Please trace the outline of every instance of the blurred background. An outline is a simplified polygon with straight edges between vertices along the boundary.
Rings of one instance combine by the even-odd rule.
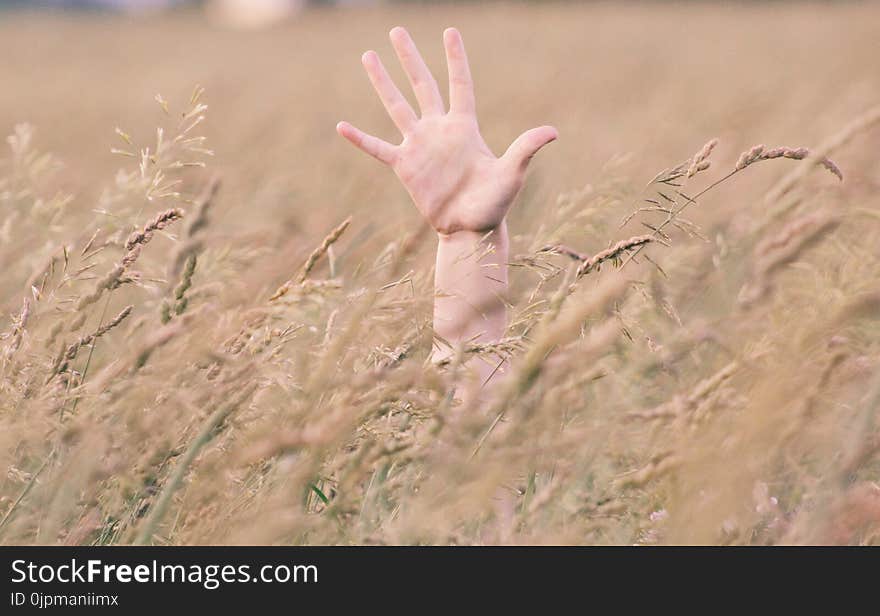
[[[378,0],[130,0],[0,0],[0,7],[13,8],[113,11],[136,15],[142,15],[175,8],[194,8],[203,10],[210,16],[234,27],[261,27],[290,17],[309,5],[342,6],[376,4]]]
[[[875,419],[879,408],[880,134],[880,2],[496,2],[0,0],[0,133],[11,136],[0,156],[0,307],[3,350],[0,375],[0,542],[117,543],[139,536],[164,543],[285,542],[340,543],[867,543],[880,541],[880,440]],[[361,53],[374,48],[411,99],[386,34],[396,25],[407,26],[445,93],[444,27],[458,26],[468,49],[483,136],[497,154],[526,128],[553,123],[561,138],[535,158],[525,190],[511,213],[511,333],[528,348],[571,260],[540,249],[561,243],[589,256],[646,229],[639,217],[620,228],[658,172],[677,166],[717,136],[711,167],[679,190],[695,194],[733,170],[741,153],[757,145],[819,148],[843,169],[844,183],[821,168],[784,180],[804,162],[784,159],[756,163],[707,194],[679,226],[620,273],[630,292],[559,343],[541,374],[505,406],[511,421],[501,422],[473,465],[470,455],[491,419],[477,413],[449,423],[453,376],[428,364],[434,241],[409,242],[421,219],[392,173],[339,138],[333,127],[342,119],[390,141],[400,140],[360,66]],[[126,238],[166,208],[186,208],[185,220],[155,234],[125,285],[93,302],[96,287],[126,252]],[[193,473],[167,482],[208,416],[255,383],[260,389],[193,462]],[[310,274],[313,280],[273,304],[267,297],[293,275],[328,233],[351,215],[351,226]],[[168,300],[179,288],[181,245],[199,256],[184,313],[166,324]],[[567,306],[588,307],[616,270],[611,264],[582,280]],[[131,304],[128,319],[94,345],[77,341]],[[222,183],[204,223],[202,190],[215,175]],[[741,301],[758,282],[766,292],[754,306]],[[152,505],[158,492],[174,495],[154,517]],[[205,120],[169,147],[181,129],[204,113]],[[501,486],[516,497],[509,509],[496,498]],[[395,370],[369,377],[391,357]],[[597,343],[588,332],[612,334]]]
[[[545,200],[598,179],[605,163],[626,164],[625,172],[650,179],[660,167],[687,156],[712,136],[726,144],[719,154],[732,159],[755,142],[811,144],[880,97],[880,83],[874,59],[880,26],[878,3],[722,2],[285,2],[278,0],[187,2],[151,0],[96,0],[13,2],[0,15],[0,84],[0,128],[7,135],[17,122],[31,122],[40,148],[54,152],[68,165],[58,179],[86,202],[122,161],[108,153],[118,140],[113,131],[117,125],[142,143],[149,142],[162,116],[154,96],[184,104],[195,84],[204,85],[210,109],[204,130],[215,156],[210,166],[224,177],[229,208],[257,202],[260,216],[237,217],[244,228],[259,226],[263,215],[290,227],[306,226],[316,207],[324,217],[330,208],[348,209],[352,203],[380,203],[404,229],[416,220],[407,196],[390,175],[338,138],[333,128],[341,118],[392,141],[397,137],[359,64],[362,51],[376,48],[395,78],[406,84],[386,35],[394,25],[407,25],[441,85],[446,88],[441,31],[451,24],[462,30],[472,64],[483,131],[490,146],[500,153],[520,131],[545,123],[558,125],[562,139],[538,159],[529,188]],[[514,216],[515,225],[527,214],[524,206]]]

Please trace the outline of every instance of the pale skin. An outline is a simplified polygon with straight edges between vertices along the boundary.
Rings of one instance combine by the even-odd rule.
[[[557,129],[547,126],[532,129],[520,135],[500,158],[495,156],[482,138],[477,119],[473,84],[461,34],[454,28],[447,29],[443,36],[449,76],[449,105],[447,110],[438,86],[407,31],[399,26],[390,31],[391,43],[408,78],[421,112],[417,114],[389,76],[378,55],[370,50],[362,56],[363,67],[384,106],[403,138],[397,146],[368,134],[346,122],[338,123],[337,132],[357,147],[392,168],[423,216],[438,235],[435,277],[434,333],[452,346],[437,344],[433,359],[442,359],[469,342],[491,343],[503,337],[507,323],[505,298],[508,282],[508,241],[506,217],[523,184],[528,164],[539,149],[557,138]],[[481,362],[472,362],[483,384],[497,372],[497,367]]]

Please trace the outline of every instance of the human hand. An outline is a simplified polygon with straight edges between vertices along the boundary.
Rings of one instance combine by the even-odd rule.
[[[390,31],[391,42],[412,86],[421,111],[421,118],[417,115],[391,79],[375,51],[367,51],[361,58],[367,73],[391,118],[403,136],[403,142],[395,145],[363,132],[345,121],[337,124],[337,131],[356,146],[392,168],[408,191],[418,209],[437,232],[444,236],[461,231],[484,233],[494,230],[501,224],[522,186],[528,164],[538,150],[558,137],[556,128],[545,126],[526,131],[514,141],[503,156],[497,158],[488,147],[479,132],[470,70],[460,33],[451,27],[443,33],[449,76],[449,109],[447,113],[437,84],[406,30],[398,26]]]

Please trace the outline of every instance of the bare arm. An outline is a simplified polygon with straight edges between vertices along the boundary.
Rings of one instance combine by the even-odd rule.
[[[504,299],[507,291],[508,240],[506,222],[502,222],[498,227],[487,233],[461,230],[448,235],[439,234],[435,274],[434,331],[437,336],[454,346],[467,341],[484,343],[496,341],[503,336],[507,323]],[[494,368],[482,361],[474,363],[483,383],[491,375]],[[455,349],[440,343],[435,348],[434,359],[442,359],[454,353]]]
[[[450,84],[448,113],[436,82],[404,28],[393,28],[390,33],[391,42],[416,94],[421,113],[419,118],[390,78],[376,52],[368,51],[362,58],[367,74],[389,114],[404,138],[397,146],[367,134],[343,121],[336,127],[339,133],[359,148],[392,168],[408,191],[418,209],[439,235],[435,279],[434,328],[437,335],[455,346],[472,341],[495,342],[503,335],[506,325],[504,297],[507,289],[508,245],[506,215],[521,188],[529,161],[540,148],[557,138],[556,129],[546,126],[527,131],[514,141],[503,156],[495,157],[480,135],[469,66],[460,34],[451,28],[443,32]],[[434,354],[436,360],[453,351],[440,345]],[[484,380],[492,372],[491,366],[476,366]]]

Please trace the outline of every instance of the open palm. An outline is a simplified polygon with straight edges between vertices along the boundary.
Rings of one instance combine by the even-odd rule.
[[[483,232],[493,230],[501,224],[521,187],[528,163],[539,149],[557,137],[556,129],[548,126],[532,129],[519,136],[500,159],[492,153],[480,134],[476,114],[472,80],[463,42],[458,31],[451,28],[443,32],[449,75],[449,109],[447,113],[437,83],[405,29],[398,27],[391,30],[390,39],[411,84],[421,111],[421,118],[417,115],[391,79],[376,53],[368,50],[362,59],[366,72],[391,118],[404,137],[400,145],[394,145],[364,132],[345,122],[339,122],[337,131],[356,146],[391,167],[404,185],[418,208],[435,230],[443,234],[465,231]]]

